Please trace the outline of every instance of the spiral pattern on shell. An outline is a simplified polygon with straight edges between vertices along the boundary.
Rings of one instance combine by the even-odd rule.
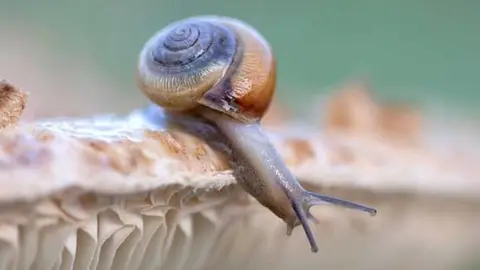
[[[156,68],[168,73],[183,72],[193,69],[199,69],[207,67],[214,62],[222,63],[227,62],[232,58],[235,52],[236,45],[235,34],[227,28],[204,21],[196,20],[189,20],[179,22],[164,29],[158,37],[152,51],[152,56],[156,64]]]

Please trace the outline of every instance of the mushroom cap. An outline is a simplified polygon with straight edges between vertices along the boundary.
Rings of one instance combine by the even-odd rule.
[[[312,212],[322,222],[313,228],[321,244],[319,253],[311,254],[301,232],[286,237],[284,224],[243,192],[229,171],[229,157],[214,150],[203,140],[178,131],[164,124],[161,111],[156,106],[146,110],[138,110],[123,116],[101,115],[83,119],[54,119],[30,123],[20,123],[18,127],[1,130],[0,139],[0,253],[2,269],[123,269],[156,269],[160,264],[165,269],[249,269],[338,266],[360,269],[383,268],[397,269],[401,260],[401,267],[435,269],[447,265],[456,265],[459,260],[470,259],[477,253],[469,251],[480,242],[478,226],[480,219],[477,159],[459,158],[445,166],[451,155],[436,151],[428,152],[423,148],[413,148],[407,151],[388,142],[340,133],[330,138],[318,132],[302,132],[297,129],[270,134],[284,159],[307,189],[375,205],[380,213],[373,219],[356,212],[325,206],[312,208]],[[402,260],[413,251],[416,257],[406,262]]]

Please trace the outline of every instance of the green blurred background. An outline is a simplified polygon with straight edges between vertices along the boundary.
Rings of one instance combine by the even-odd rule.
[[[15,47],[18,57],[25,56],[43,49],[43,69],[56,69],[56,78],[71,78],[54,97],[67,97],[69,93],[88,91],[74,87],[100,76],[106,93],[106,102],[94,106],[93,110],[99,111],[117,108],[112,105],[121,92],[123,109],[138,106],[138,102],[145,102],[135,88],[133,77],[137,54],[145,41],[155,32],[171,21],[194,15],[207,14],[217,14],[237,17],[255,26],[270,42],[279,61],[278,97],[299,112],[311,102],[312,97],[326,93],[349,79],[366,78],[374,85],[374,91],[384,97],[406,100],[419,104],[436,103],[476,113],[480,94],[478,83],[480,68],[480,35],[478,29],[480,22],[480,0],[449,0],[393,1],[371,0],[326,1],[302,0],[294,1],[260,0],[229,1],[145,0],[136,1],[90,0],[75,1],[45,0],[41,1],[27,0],[8,1],[2,0],[0,7],[3,40],[17,38],[11,47]],[[35,72],[26,61],[16,69],[30,68],[30,72],[16,71],[23,76],[12,75],[16,82],[32,92],[41,92],[43,88],[27,83],[30,73]],[[72,77],[81,71],[70,71],[81,65],[88,71],[78,82]],[[10,55],[10,62],[15,60],[8,51],[9,47],[2,46],[3,55]],[[13,72],[4,65],[2,69],[4,78]],[[88,103],[88,95],[76,94],[80,100]],[[87,88],[96,88],[98,84],[90,84]],[[49,84],[48,89],[55,88],[55,84]]]

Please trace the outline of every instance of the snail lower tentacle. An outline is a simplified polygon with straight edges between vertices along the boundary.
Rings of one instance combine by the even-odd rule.
[[[137,81],[140,89],[154,103],[165,108],[167,114],[176,115],[170,119],[178,119],[178,115],[194,115],[216,127],[231,148],[234,160],[244,165],[249,170],[236,175],[238,183],[259,202],[287,224],[287,234],[291,234],[293,228],[302,224],[312,249],[315,253],[318,249],[308,220],[315,220],[309,211],[312,206],[327,203],[368,212],[373,215],[377,211],[369,207],[307,191],[303,188],[289,169],[261,127],[260,121],[270,104],[276,85],[276,62],[269,44],[262,35],[252,27],[241,21],[231,18],[212,16],[202,16],[185,19],[168,25],[147,41],[140,53],[137,72]]]

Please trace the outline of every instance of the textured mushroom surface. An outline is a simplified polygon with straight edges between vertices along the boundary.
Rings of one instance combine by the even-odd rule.
[[[311,254],[303,231],[297,228],[291,237],[285,235],[286,225],[240,189],[231,173],[229,157],[214,150],[209,142],[167,126],[163,121],[161,109],[154,107],[134,111],[126,115],[100,115],[82,119],[58,118],[26,123],[0,131],[0,269],[268,269],[317,268],[394,269],[420,268],[429,269],[454,269],[477,254],[480,246],[480,175],[477,150],[474,146],[461,152],[455,143],[434,143],[428,130],[415,130],[419,123],[415,117],[405,117],[404,111],[357,104],[360,110],[373,110],[359,119],[361,113],[350,114],[344,104],[351,98],[339,97],[342,101],[325,114],[328,130],[284,127],[268,133],[282,155],[304,186],[308,189],[370,205],[378,209],[378,215],[372,218],[361,213],[326,205],[313,208],[312,212],[321,222],[313,227],[320,246],[319,254]],[[383,125],[382,132],[365,127],[391,123],[388,119],[403,119],[411,132],[388,125]],[[385,132],[403,132],[402,139],[411,136],[416,140],[400,141]]]

